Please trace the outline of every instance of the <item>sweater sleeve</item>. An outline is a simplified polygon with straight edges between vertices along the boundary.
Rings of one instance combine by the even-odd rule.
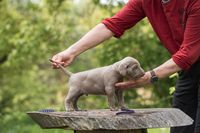
[[[172,58],[176,64],[180,67],[185,70],[189,69],[196,61],[200,59],[200,8],[198,7],[194,8],[193,8],[188,16],[188,18],[186,24],[186,28],[184,34],[184,39],[180,48],[179,51],[172,56]],[[198,3],[200,3],[199,1]],[[200,4],[199,5],[200,7]]]
[[[126,30],[132,27],[139,21],[145,17],[145,14],[142,7],[142,0],[129,0],[129,2],[116,14],[113,17],[104,19],[102,22],[107,28],[113,32],[115,37],[120,38]]]

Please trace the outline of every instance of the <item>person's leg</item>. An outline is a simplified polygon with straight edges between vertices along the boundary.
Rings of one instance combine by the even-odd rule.
[[[193,133],[200,133],[200,80],[199,78],[199,82],[198,86],[199,84],[198,93],[198,106],[196,119],[195,130],[195,132]]]
[[[197,105],[197,100],[198,84],[197,82],[193,80],[192,72],[187,72],[183,71],[179,73],[179,78],[176,84],[176,89],[174,95],[173,102],[173,106],[174,108],[178,108],[180,109],[188,115],[189,115],[194,121],[196,117]],[[170,131],[172,133],[194,133],[194,130],[195,124],[188,126],[176,127],[172,127]]]

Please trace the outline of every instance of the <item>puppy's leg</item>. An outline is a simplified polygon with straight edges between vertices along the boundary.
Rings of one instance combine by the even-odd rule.
[[[123,91],[121,90],[116,90],[116,93],[115,91],[117,98],[120,109],[126,109],[126,108],[123,95]]]
[[[66,95],[68,96],[65,98],[65,107],[66,111],[73,111],[73,107],[72,109],[71,104],[72,97],[71,99],[70,95]]]
[[[84,94],[81,94],[77,95],[75,98],[74,96],[73,103],[73,107],[75,111],[78,111],[79,110],[77,104],[79,97],[83,95]]]
[[[65,100],[65,107],[66,111],[73,111],[74,110],[74,106],[71,106],[73,102],[73,99],[77,97],[80,93],[79,89],[75,88],[70,88],[68,92],[67,96]]]
[[[118,110],[115,108],[115,88],[113,87],[106,87],[105,90],[106,90],[106,94],[108,98],[108,101],[111,112],[112,111]]]

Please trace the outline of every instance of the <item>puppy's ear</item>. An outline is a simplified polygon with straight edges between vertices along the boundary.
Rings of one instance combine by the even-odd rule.
[[[129,64],[120,63],[119,67],[118,68],[119,73],[123,76],[126,76],[127,74],[127,70],[129,66]]]

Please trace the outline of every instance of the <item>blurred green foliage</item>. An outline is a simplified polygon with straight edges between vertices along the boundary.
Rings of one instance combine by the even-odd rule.
[[[87,31],[100,22],[103,18],[110,17],[120,9],[123,3],[119,3],[117,6],[112,4],[101,4],[99,0],[50,0],[0,0],[0,89],[0,132],[5,133],[16,133],[55,132],[65,132],[60,130],[41,130],[25,113],[29,111],[48,108],[52,108],[58,111],[64,110],[63,102],[67,92],[67,79],[63,73],[58,70],[51,69],[48,59],[56,53],[65,49],[83,36]],[[79,56],[69,68],[72,72],[76,72],[111,64],[127,56],[132,56],[139,60],[143,68],[147,70],[154,68],[165,61],[170,57],[166,50],[162,47],[147,20],[145,19],[130,30],[120,39],[113,38],[99,46]],[[169,94],[169,88],[173,85],[175,78],[164,79],[154,86],[149,86],[135,90],[128,90],[125,95],[126,102],[130,108],[161,107],[170,107],[171,96]],[[86,109],[103,108],[108,108],[105,96],[90,96],[88,97],[82,97],[79,101],[79,106]]]

